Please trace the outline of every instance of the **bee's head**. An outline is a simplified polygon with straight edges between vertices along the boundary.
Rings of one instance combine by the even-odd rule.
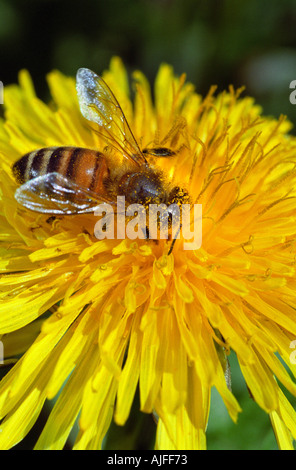
[[[180,206],[183,204],[189,204],[190,202],[190,198],[189,194],[187,190],[179,187],[180,186],[177,186],[173,188],[169,194],[168,200],[168,204],[176,204]]]

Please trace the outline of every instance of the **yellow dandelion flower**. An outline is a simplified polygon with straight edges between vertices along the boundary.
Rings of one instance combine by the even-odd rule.
[[[158,415],[155,448],[160,449],[204,449],[212,388],[217,388],[234,422],[241,410],[227,379],[227,355],[234,350],[251,396],[270,416],[280,448],[292,450],[296,432],[296,415],[282,388],[295,395],[295,361],[291,359],[296,332],[295,264],[296,174],[296,139],[288,134],[290,126],[287,120],[262,117],[260,108],[248,97],[242,98],[232,89],[215,97],[213,88],[203,100],[183,77],[175,77],[171,67],[162,64],[156,78],[153,101],[147,78],[140,72],[134,72],[134,101],[130,100],[127,74],[120,60],[115,58],[103,76],[119,102],[140,148],[172,150],[170,157],[148,156],[154,168],[161,170],[170,184],[187,189],[192,203],[202,205],[202,244],[199,249],[183,250],[183,235],[173,241],[140,239],[97,239],[94,235],[95,216],[91,213],[65,216],[36,213],[17,203],[14,196],[17,185],[10,168],[22,155],[44,147],[75,146],[108,152],[106,141],[93,125],[89,125],[80,112],[74,80],[54,71],[48,77],[53,102],[46,106],[37,96],[27,71],[20,72],[20,85],[5,89],[5,118],[0,125],[1,190],[0,333],[6,359],[19,358],[0,383],[0,449],[7,449],[19,442],[30,430],[47,400],[57,397],[35,449],[62,449],[75,422],[80,423],[73,449],[99,449],[112,420],[121,426],[126,422],[138,386],[141,411]]]

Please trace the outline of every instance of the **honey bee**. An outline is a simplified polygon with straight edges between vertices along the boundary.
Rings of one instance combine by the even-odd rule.
[[[120,153],[123,162],[118,166],[118,160],[112,158],[112,153],[104,150],[100,151],[84,148],[65,146],[42,148],[28,153],[20,158],[12,167],[13,174],[20,185],[15,192],[15,198],[22,205],[30,210],[53,215],[70,215],[94,212],[96,206],[104,202],[115,205],[117,195],[124,196],[126,203],[155,204],[180,204],[189,198],[188,191],[177,186],[171,188],[161,171],[154,169],[146,158],[170,158],[177,153],[166,147],[147,148],[141,149],[114,94],[102,78],[87,68],[80,68],[77,73],[76,86],[80,109],[84,118],[96,125],[96,131],[102,136],[108,147]]]

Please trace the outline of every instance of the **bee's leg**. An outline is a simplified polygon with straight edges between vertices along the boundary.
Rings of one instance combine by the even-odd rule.
[[[150,237],[149,229],[147,225],[146,224],[145,231],[145,239],[149,239]]]
[[[149,229],[147,225],[144,230],[143,228],[144,237],[146,240],[150,240],[150,235]],[[159,240],[154,238],[151,238],[152,241],[156,244],[160,243],[159,242]]]

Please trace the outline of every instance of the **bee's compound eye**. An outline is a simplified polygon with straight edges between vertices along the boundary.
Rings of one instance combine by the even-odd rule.
[[[146,148],[142,151],[144,154],[153,156],[158,157],[171,157],[175,155],[176,153],[172,150],[168,148],[164,147],[160,147],[156,148]]]

